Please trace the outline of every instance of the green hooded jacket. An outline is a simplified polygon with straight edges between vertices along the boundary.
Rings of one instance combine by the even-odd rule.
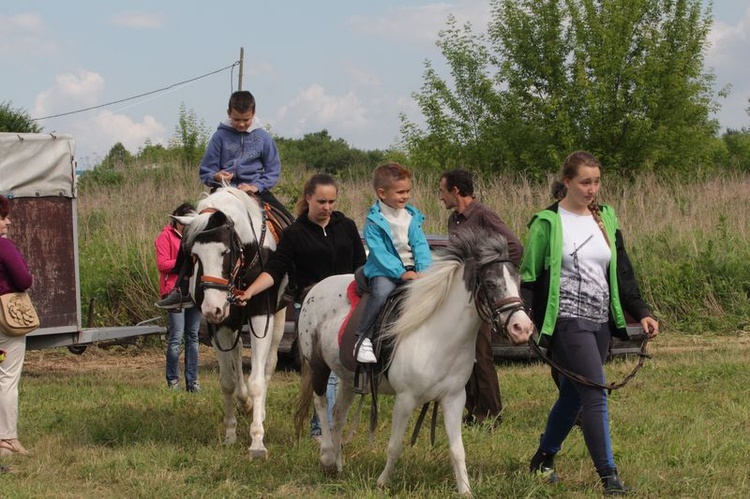
[[[559,310],[559,298],[562,257],[562,229],[560,216],[558,212],[558,202],[536,214],[529,223],[529,232],[521,265],[522,293],[525,303],[532,309],[532,318],[541,335],[551,336],[554,332]],[[613,334],[619,337],[627,338],[625,311],[638,321],[647,316],[651,315],[649,307],[641,297],[632,267],[624,247],[618,221],[613,209],[607,205],[601,205],[601,216],[611,248],[611,257],[608,272],[608,279],[610,295],[609,315]]]

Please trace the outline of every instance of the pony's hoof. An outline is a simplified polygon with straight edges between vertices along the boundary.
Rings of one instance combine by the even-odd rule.
[[[321,462],[321,469],[325,477],[330,478],[334,478],[338,476],[340,472],[337,468],[337,467],[333,465],[329,466],[323,465]]]
[[[267,455],[268,453],[266,449],[250,449],[249,451],[249,455],[251,460],[257,460],[255,459],[263,460],[267,459]]]

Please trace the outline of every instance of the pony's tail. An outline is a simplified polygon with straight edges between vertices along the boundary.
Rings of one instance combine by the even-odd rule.
[[[301,358],[300,391],[297,398],[297,408],[294,419],[295,423],[295,435],[298,442],[302,433],[309,419],[309,412],[313,397],[312,372],[309,363],[307,359]]]

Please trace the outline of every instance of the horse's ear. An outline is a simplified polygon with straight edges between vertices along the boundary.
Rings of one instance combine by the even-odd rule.
[[[195,219],[197,215],[194,211],[190,213],[185,215],[179,216],[170,215],[170,218],[180,224],[185,226],[189,226]]]

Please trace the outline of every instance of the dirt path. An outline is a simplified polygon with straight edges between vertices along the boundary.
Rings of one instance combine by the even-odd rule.
[[[71,354],[66,348],[27,351],[25,365],[27,369],[43,371],[70,372],[85,372],[98,371],[113,367],[135,369],[161,369],[165,363],[163,347],[130,345],[102,348],[95,346],[89,346],[82,355]],[[750,332],[741,332],[734,336],[719,336],[715,335],[701,336],[682,336],[668,333],[649,345],[649,351],[655,355],[662,355],[711,350],[731,346],[735,348],[746,349],[750,348]],[[201,366],[218,365],[214,349],[201,344],[199,356]],[[249,350],[246,349],[244,357],[249,363]]]

